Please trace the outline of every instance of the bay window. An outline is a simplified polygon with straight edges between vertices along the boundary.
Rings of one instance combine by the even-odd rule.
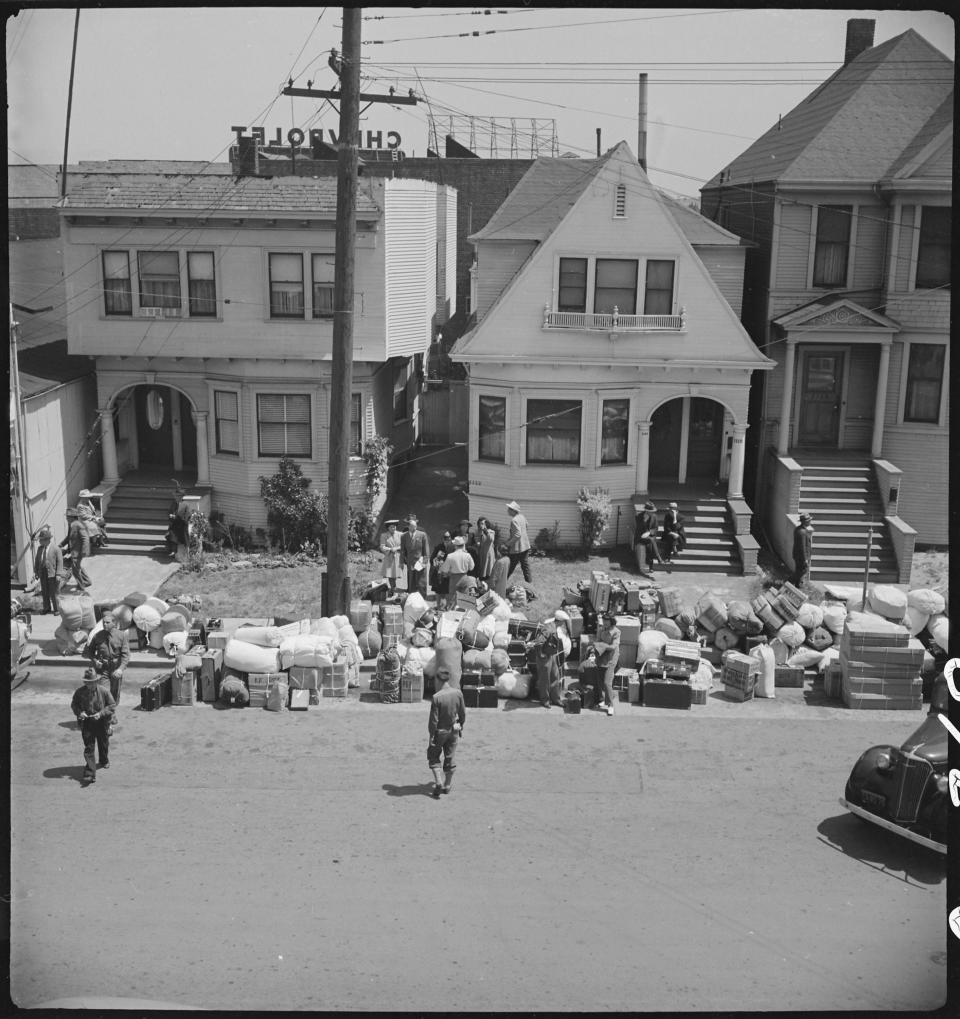
[[[627,449],[629,410],[629,398],[604,400],[602,407],[601,438],[601,464],[625,464],[627,460]]]
[[[216,453],[239,454],[239,397],[236,392],[228,391],[216,391],[214,395]]]
[[[581,402],[566,400],[528,400],[526,410],[526,463],[580,465],[581,418]]]
[[[181,303],[180,284],[179,253],[175,251],[140,251],[138,255],[139,277],[139,303],[142,308],[180,308]]]
[[[257,394],[258,452],[261,457],[279,457],[284,456],[309,458],[311,454],[311,425],[310,396],[306,394]]]
[[[916,289],[933,289],[949,286],[951,274],[950,256],[951,252],[952,211],[950,207],[924,206],[921,211],[920,229],[918,243],[915,285]]]
[[[488,395],[479,395],[478,454],[480,460],[505,463],[505,452],[506,398]]]

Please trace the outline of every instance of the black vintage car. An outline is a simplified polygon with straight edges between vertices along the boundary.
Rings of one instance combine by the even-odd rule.
[[[949,691],[942,671],[933,682],[929,712],[923,723],[898,749],[888,745],[872,746],[857,761],[846,784],[845,795],[839,802],[856,816],[945,855],[950,801],[948,769],[948,732],[936,715],[948,712]]]

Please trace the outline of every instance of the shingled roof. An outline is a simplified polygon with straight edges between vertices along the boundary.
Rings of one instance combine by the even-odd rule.
[[[76,174],[69,179],[68,193],[60,208],[67,212],[78,210],[109,212],[161,212],[165,214],[184,212],[212,215],[229,213],[268,217],[286,213],[312,217],[335,218],[337,185],[336,178],[277,177],[273,178],[241,177],[209,173],[117,173],[96,171]],[[377,219],[380,214],[380,206],[362,189],[358,189],[356,206],[358,219]]]
[[[841,178],[850,181],[877,181],[886,175],[921,127],[954,91],[954,63],[912,29],[864,52],[844,66],[708,182],[705,188],[769,181],[823,181]]]

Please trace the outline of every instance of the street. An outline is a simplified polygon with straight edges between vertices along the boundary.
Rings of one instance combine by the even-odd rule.
[[[428,704],[328,703],[304,713],[220,710],[206,704],[141,713],[136,683],[125,689],[109,770],[83,789],[81,741],[68,707],[72,684],[30,680],[11,695],[11,991],[21,1007],[76,994],[154,999],[213,1009],[527,1011],[927,1010],[946,1000],[944,859],[856,820],[837,804],[855,757],[874,742],[900,742],[920,721],[920,713],[829,710],[771,702],[674,711],[624,706],[611,718],[593,711],[574,717],[517,702],[469,712],[453,793],[434,801],[425,756]]]

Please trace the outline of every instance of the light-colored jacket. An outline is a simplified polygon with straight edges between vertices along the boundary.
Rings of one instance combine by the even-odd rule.
[[[508,548],[511,553],[518,554],[530,549],[531,545],[529,539],[527,531],[527,522],[525,517],[520,512],[511,517],[508,544]]]

